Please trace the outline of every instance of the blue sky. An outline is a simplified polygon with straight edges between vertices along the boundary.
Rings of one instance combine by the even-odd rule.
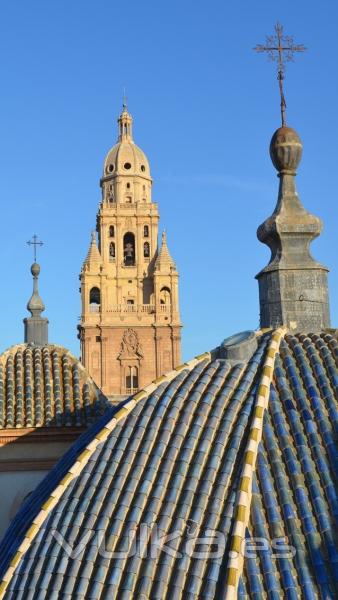
[[[297,180],[299,193],[306,208],[322,217],[326,226],[322,235],[313,245],[313,255],[329,267],[332,321],[338,326],[337,193],[337,105],[338,8],[335,1],[268,1],[174,0],[167,2],[151,0],[122,2],[78,0],[53,2],[4,0],[1,7],[0,56],[1,71],[0,122],[2,293],[0,297],[1,333],[0,350],[23,340],[22,320],[31,291],[31,251],[24,243],[36,232],[45,243],[38,256],[41,266],[40,288],[50,323],[50,341],[62,344],[79,356],[76,328],[80,307],[78,275],[87,250],[100,196],[99,181],[105,154],[116,141],[116,119],[121,108],[122,90],[126,85],[129,109],[134,118],[134,138],[149,157],[154,182],[153,197],[159,204],[162,228],[167,228],[169,246],[180,271],[180,293],[183,324],[183,351],[184,359],[217,345],[225,337],[240,330],[258,327],[258,287],[254,276],[268,261],[270,251],[256,240],[256,227],[272,212],[276,201],[278,181],[267,152],[271,135],[279,125],[279,104],[275,65],[253,52],[252,47],[264,41],[277,20],[309,50],[287,66],[286,92],[288,123],[298,130],[305,148]]]

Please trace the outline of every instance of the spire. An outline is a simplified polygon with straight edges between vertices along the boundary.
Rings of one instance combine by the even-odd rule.
[[[25,343],[28,343],[38,345],[46,345],[48,342],[48,319],[41,317],[41,313],[45,310],[45,306],[39,294],[38,283],[38,279],[40,271],[40,266],[38,263],[34,262],[31,267],[31,271],[33,278],[33,293],[27,304],[27,310],[31,313],[31,317],[24,319],[25,331]]]
[[[97,246],[96,238],[96,234],[95,231],[92,231],[91,236],[91,241],[87,255],[85,260],[83,264],[83,270],[89,270],[93,267],[97,267],[101,262],[101,256],[99,250]]]
[[[266,52],[271,59],[277,62],[277,77],[279,84],[282,125],[273,135],[270,145],[270,156],[280,179],[278,198],[276,207],[272,215],[258,228],[257,235],[259,240],[269,246],[271,253],[270,263],[256,276],[259,282],[260,310],[260,322],[262,328],[275,328],[283,325],[296,332],[320,331],[330,326],[327,274],[328,269],[313,259],[310,253],[310,244],[322,232],[322,223],[320,219],[306,211],[297,194],[295,183],[296,171],[302,157],[302,143],[296,131],[286,125],[286,104],[283,85],[286,61],[293,61],[294,52],[302,52],[307,49],[301,44],[295,45],[292,37],[283,35],[283,28],[278,22],[275,27],[276,35],[268,36],[265,45],[259,45],[254,49],[259,52]]]
[[[155,264],[155,271],[167,271],[176,270],[176,266],[169,252],[167,244],[167,239],[165,229],[162,233],[162,242],[161,247],[156,259]]]
[[[132,124],[133,120],[132,117],[128,111],[127,106],[127,101],[124,93],[122,111],[118,119],[118,124],[119,134],[118,141],[126,140],[133,141],[132,134]]]
[[[310,244],[322,232],[322,221],[305,210],[297,193],[295,182],[296,170],[302,157],[302,143],[296,131],[289,127],[283,126],[274,133],[270,145],[270,156],[280,179],[277,204],[273,213],[258,229],[257,234],[259,241],[268,245],[271,251],[270,263],[256,276],[259,282],[261,328],[274,328],[284,325],[295,331],[320,331],[330,326],[329,306],[327,276],[328,269],[313,259],[310,253]]]

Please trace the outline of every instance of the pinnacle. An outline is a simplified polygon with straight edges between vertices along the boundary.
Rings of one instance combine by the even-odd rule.
[[[167,244],[167,240],[166,233],[167,232],[163,231],[162,236],[162,244],[155,263],[155,270],[163,270],[170,269],[176,270],[176,266],[171,256]]]
[[[92,266],[97,265],[101,263],[101,256],[97,246],[96,237],[95,231],[93,231],[91,235],[91,241],[87,255],[83,265],[84,270],[85,269],[90,269]]]

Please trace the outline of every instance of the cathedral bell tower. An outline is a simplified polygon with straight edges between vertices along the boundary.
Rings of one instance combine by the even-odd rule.
[[[101,181],[102,197],[97,216],[97,234],[93,231],[89,250],[80,273],[82,305],[82,313],[79,331],[83,364],[98,385],[107,396],[131,394],[165,372],[174,368],[180,361],[180,332],[181,328],[178,297],[178,272],[167,247],[166,234],[162,235],[162,244],[158,249],[158,228],[159,216],[157,204],[152,201],[152,181],[148,160],[143,151],[134,143],[132,133],[132,118],[125,105],[118,120],[118,141],[107,154]]]

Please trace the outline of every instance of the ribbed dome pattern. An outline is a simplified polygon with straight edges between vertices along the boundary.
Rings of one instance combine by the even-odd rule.
[[[216,351],[166,377],[146,394],[142,393],[108,414],[75,444],[21,509],[8,531],[0,548],[3,597],[7,600],[39,599],[158,600],[251,598],[257,600],[336,598],[338,587],[336,460],[335,433],[337,427],[338,343],[330,334],[290,336],[280,340],[269,332],[258,339],[258,348],[247,363],[228,362]],[[146,542],[142,551],[124,555],[132,531],[139,531],[140,526],[165,536],[165,546],[151,553]],[[265,540],[264,548],[244,554],[234,581],[231,566],[240,529],[244,524],[245,540]],[[221,552],[207,551],[212,531],[222,536]],[[278,556],[273,550],[273,544],[285,537],[292,551],[287,553],[284,545]],[[257,401],[267,390],[266,409]],[[192,539],[197,555],[187,551]],[[249,512],[248,522],[243,517],[246,508]],[[252,465],[254,469],[252,480],[249,475]]]
[[[258,455],[256,474],[253,484],[253,495],[250,524],[247,532],[248,538],[261,538],[267,541],[267,549],[257,553],[257,557],[246,558],[243,578],[240,587],[239,598],[282,598],[287,591],[287,598],[335,598],[338,591],[338,555],[337,442],[338,420],[337,404],[338,388],[338,343],[329,335],[301,335],[296,337],[288,336],[282,343],[275,367],[275,380],[270,393],[269,410],[264,421],[263,438]],[[287,556],[285,551],[277,558],[271,556],[272,540],[285,538],[293,548],[294,556]]]
[[[19,345],[11,348],[0,356],[0,428],[44,427],[83,426],[91,423],[101,415],[106,407],[106,403],[95,384],[78,360],[62,347],[50,345],[43,347],[24,345]]]

